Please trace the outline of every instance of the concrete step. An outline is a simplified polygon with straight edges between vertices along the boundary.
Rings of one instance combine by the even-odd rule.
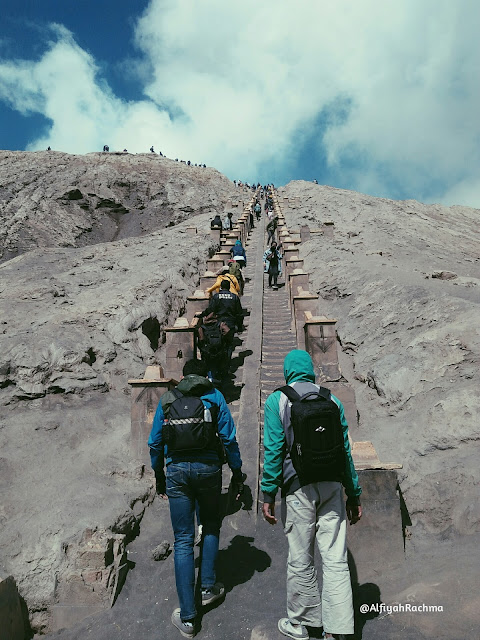
[[[267,336],[272,334],[274,332],[278,333],[283,332],[287,332],[293,334],[292,326],[291,325],[290,320],[286,321],[265,321],[264,319],[263,335]]]
[[[294,335],[291,331],[289,326],[284,326],[271,330],[273,331],[264,332],[263,337],[263,341],[266,342],[278,341],[278,340],[286,342],[297,343]]]
[[[291,321],[291,314],[287,310],[279,309],[275,307],[267,308],[269,307],[264,306],[264,312],[263,316],[264,318],[264,322],[268,325],[277,321]]]
[[[275,366],[271,367],[262,367],[261,372],[261,380],[267,382],[270,380],[275,379],[280,376],[283,377],[283,366]]]
[[[283,361],[287,353],[296,347],[296,345],[282,344],[278,344],[274,348],[271,346],[266,349],[263,354],[263,363],[268,362],[281,362],[283,365]]]
[[[280,347],[274,351],[269,351],[264,353],[263,356],[262,364],[270,363],[274,364],[281,363],[283,367],[284,358],[288,352],[297,347],[293,346],[289,347],[285,346],[284,347]]]
[[[264,303],[264,319],[269,319],[274,320],[278,317],[289,318],[291,317],[291,313],[287,306],[272,305],[268,305],[268,303]],[[278,313],[280,316],[275,315]]]
[[[284,383],[284,378],[283,371],[279,370],[276,375],[272,375],[267,378],[262,376],[260,384],[260,388],[268,388],[275,385],[278,386],[277,382],[278,383]]]

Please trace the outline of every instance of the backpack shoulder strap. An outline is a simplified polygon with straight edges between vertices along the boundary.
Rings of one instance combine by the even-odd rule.
[[[280,391],[286,395],[288,399],[292,402],[299,400],[301,397],[292,387],[288,385],[285,385],[274,390],[276,391]]]
[[[173,388],[165,393],[160,399],[164,413],[164,417],[167,418],[170,407],[173,402],[177,399],[184,396],[181,392],[175,388]]]
[[[304,396],[300,396],[290,385],[286,385],[279,388],[275,389],[275,391],[280,391],[286,395],[291,402],[300,400]],[[325,387],[320,386],[316,392],[310,392],[305,395],[310,395],[316,393],[322,397],[327,400],[331,399],[331,393],[329,389]]]

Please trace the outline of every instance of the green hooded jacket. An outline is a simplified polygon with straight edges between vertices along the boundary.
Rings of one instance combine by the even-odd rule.
[[[289,456],[287,456],[287,448],[285,430],[289,426],[284,424],[288,403],[286,396],[279,391],[275,391],[266,400],[264,410],[264,462],[261,489],[264,494],[264,501],[271,503],[275,501],[275,496],[279,488],[283,488],[285,484],[290,483],[296,474]],[[284,359],[284,375],[286,383],[293,386],[300,395],[307,392],[315,380],[315,375],[312,361],[310,355],[304,350],[291,350]],[[358,499],[362,491],[359,485],[358,476],[353,463],[348,435],[348,428],[342,403],[332,393],[331,397],[340,409],[340,417],[343,430],[346,461],[343,483],[348,499]]]

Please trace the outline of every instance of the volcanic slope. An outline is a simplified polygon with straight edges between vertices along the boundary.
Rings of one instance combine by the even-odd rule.
[[[293,203],[284,210],[289,226],[307,224],[320,230],[301,248],[306,270],[311,272],[312,292],[320,295],[320,308],[326,315],[336,318],[342,366],[346,376],[354,386],[360,417],[358,440],[372,440],[382,460],[403,462],[404,468],[400,473],[401,486],[415,530],[450,536],[480,532],[480,498],[478,492],[478,466],[475,453],[479,437],[479,416],[478,374],[480,362],[479,307],[480,300],[479,209],[425,205],[415,201],[394,201],[300,181],[278,190]],[[333,223],[333,238],[327,237]]]
[[[184,310],[186,296],[195,289],[212,246],[208,223],[216,212],[223,214],[228,200],[241,194],[228,179],[212,169],[191,167],[163,158],[90,154],[86,157],[55,153],[4,153],[0,168],[2,180],[2,218],[4,261],[0,266],[0,490],[2,497],[0,516],[1,575],[13,574],[30,610],[32,627],[40,631],[47,623],[63,542],[79,538],[86,529],[110,529],[130,536],[151,496],[151,480],[129,460],[130,403],[128,378],[143,376],[146,364],[159,362],[164,329]],[[112,206],[97,206],[107,200],[129,208],[130,213],[112,214]],[[186,230],[193,225],[199,229],[194,239]],[[83,199],[68,199],[68,194],[81,192]]]
[[[137,237],[178,223],[200,213],[222,213],[224,204],[232,194],[233,184],[215,169],[191,166],[154,154],[124,154],[92,153],[84,156],[55,152],[18,152],[2,151],[0,155],[0,262],[38,247],[79,247],[131,237]]]

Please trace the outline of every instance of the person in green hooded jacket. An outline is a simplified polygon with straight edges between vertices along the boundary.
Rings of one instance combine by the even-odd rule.
[[[296,472],[289,453],[293,443],[293,430],[290,423],[291,404],[286,395],[277,390],[266,399],[264,410],[264,461],[261,488],[264,496],[263,515],[268,524],[275,524],[275,497],[279,488],[282,493],[282,518],[289,547],[287,570],[287,617],[279,620],[278,627],[282,634],[292,638],[309,639],[306,626],[324,629],[327,638],[341,638],[354,632],[354,619],[350,575],[347,561],[346,528],[347,515],[352,525],[361,518],[360,494],[361,490],[352,458],[348,435],[348,428],[342,403],[332,393],[331,398],[338,406],[344,439],[345,467],[336,479],[303,484]],[[284,379],[300,396],[320,388],[315,383],[315,374],[311,357],[305,350],[293,350],[284,358]],[[313,557],[315,536],[322,560],[323,583],[321,596],[319,591]],[[347,496],[346,506],[343,497],[342,484]]]

